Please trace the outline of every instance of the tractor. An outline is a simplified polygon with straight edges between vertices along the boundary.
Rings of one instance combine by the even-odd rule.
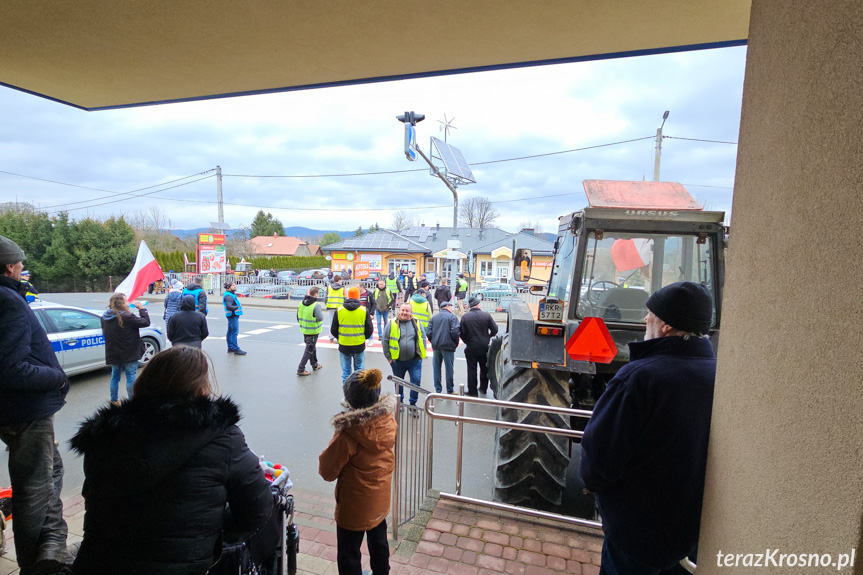
[[[714,318],[710,336],[715,348],[720,324],[727,235],[723,212],[706,211],[680,183],[665,182],[585,180],[588,208],[560,217],[551,275],[546,285],[530,288],[539,300],[535,303],[521,300],[510,304],[506,334],[491,341],[488,359],[491,388],[499,400],[591,410],[613,376],[629,359],[628,342],[644,339],[648,297],[662,287],[678,281],[694,281],[709,287],[714,299]],[[575,441],[561,436],[498,428],[494,495],[495,501],[547,511],[561,511],[566,490],[580,487],[566,484]],[[587,419],[503,408],[498,417],[505,421],[583,430]],[[530,280],[531,251],[519,249],[513,256],[514,279]],[[581,324],[599,326],[607,342],[594,351],[577,331]]]

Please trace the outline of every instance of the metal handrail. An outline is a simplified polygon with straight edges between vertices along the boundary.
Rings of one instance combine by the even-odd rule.
[[[464,384],[459,384],[460,394],[456,396],[439,393],[431,393],[426,396],[424,408],[430,418],[455,422],[458,427],[456,474],[456,494],[440,492],[441,498],[545,519],[549,519],[566,523],[596,529],[602,529],[601,522],[594,521],[502,503],[468,497],[461,495],[462,451],[463,441],[463,425],[466,423],[572,437],[583,437],[582,431],[527,424],[504,422],[489,419],[464,416],[464,403],[473,403],[509,409],[533,411],[578,417],[592,417],[591,411],[530,404],[466,396],[464,394]],[[435,400],[454,401],[458,404],[458,415],[439,413],[434,410]]]

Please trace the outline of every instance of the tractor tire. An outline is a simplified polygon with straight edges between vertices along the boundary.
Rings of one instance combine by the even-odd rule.
[[[540,510],[558,511],[561,507],[566,486],[566,474],[570,459],[570,442],[568,437],[509,429],[497,428],[496,436],[497,442],[496,469],[494,497],[496,501]],[[499,388],[499,397],[501,400],[567,408],[571,405],[569,386],[570,373],[560,371],[517,367],[507,372]],[[502,409],[500,419],[504,421],[570,429],[568,417],[560,415],[509,409]]]

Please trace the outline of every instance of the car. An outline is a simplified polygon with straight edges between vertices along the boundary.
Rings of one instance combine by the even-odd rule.
[[[438,282],[440,278],[436,272],[426,272],[425,275],[430,287],[434,287]]]
[[[87,309],[44,301],[37,301],[29,304],[46,333],[59,362],[66,374],[71,376],[106,367],[105,358],[105,342],[101,325],[101,311]],[[139,362],[139,366],[144,366],[159,352],[166,348],[166,337],[164,332],[154,327],[140,328],[141,338],[145,348],[144,354]]]
[[[504,295],[496,302],[495,311],[499,312],[508,313],[513,302],[519,301],[518,297],[514,295]]]
[[[499,300],[505,296],[515,296],[517,293],[515,287],[505,283],[493,283],[481,288],[474,290],[471,295],[483,300]]]
[[[294,283],[298,280],[298,275],[295,271],[288,270],[278,272],[277,277],[279,281],[283,284],[289,284]]]
[[[298,274],[298,279],[311,280],[311,279],[318,280],[324,279],[326,277],[326,273],[318,269],[311,269],[309,270],[304,270]]]
[[[518,292],[527,292],[529,288],[527,281],[516,280],[511,278],[509,282]]]
[[[481,287],[485,287],[492,284],[496,284],[501,282],[502,280],[496,276],[492,275],[487,275],[485,276],[481,276],[477,278],[479,281]]]
[[[252,291],[251,296],[254,297],[260,297],[274,299],[288,299],[292,290],[292,288],[283,285],[269,284],[257,284]]]
[[[307,286],[301,285],[294,288],[291,292],[289,298],[292,300],[301,300],[305,298],[312,286]],[[321,289],[315,301],[322,302],[322,303],[326,301],[326,289]]]

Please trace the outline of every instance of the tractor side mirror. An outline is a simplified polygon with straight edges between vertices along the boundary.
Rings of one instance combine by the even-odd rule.
[[[517,281],[528,281],[531,276],[532,251],[528,249],[517,249],[513,261],[513,278]]]

